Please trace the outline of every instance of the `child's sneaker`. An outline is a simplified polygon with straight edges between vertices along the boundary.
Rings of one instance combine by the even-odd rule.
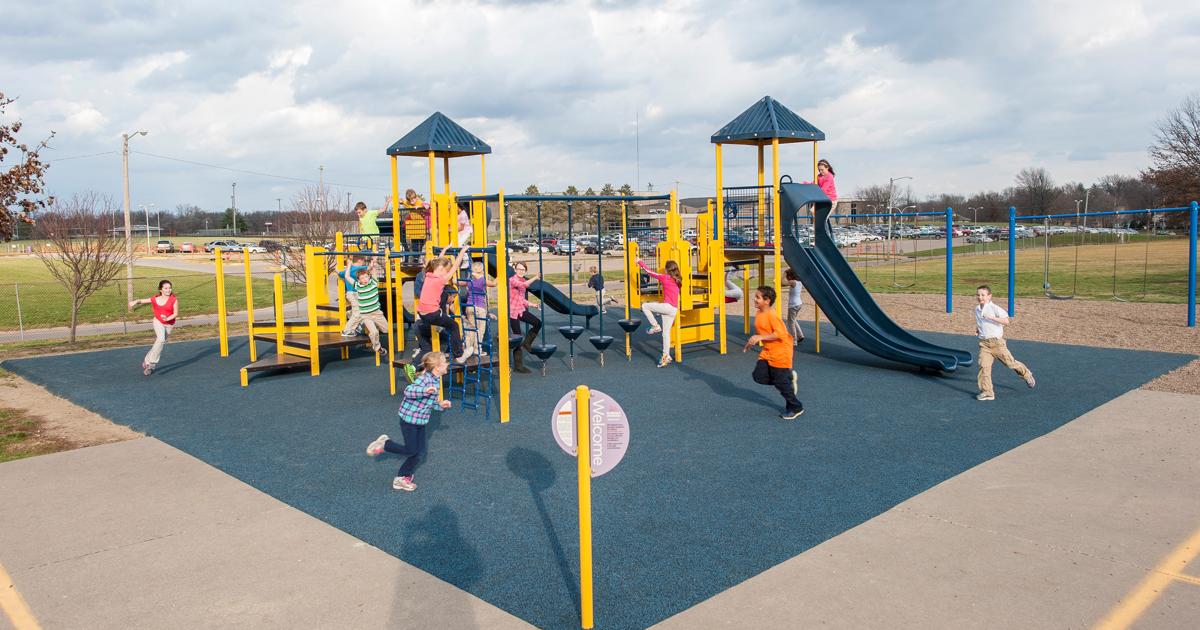
[[[375,352],[381,356],[385,357],[389,354],[388,353],[387,349],[381,346],[379,348],[375,349]]]
[[[660,359],[660,361],[657,365],[657,367],[661,368],[666,366],[672,362],[671,356],[665,355]]]
[[[393,485],[393,489],[397,490],[412,491],[416,490],[416,485],[412,480],[412,476],[398,476],[394,478]]]
[[[647,330],[647,334],[652,335],[661,333],[662,331],[661,327],[657,326],[655,326]]]
[[[404,365],[404,373],[409,383],[414,383],[416,376],[416,368],[410,363]]]
[[[984,393],[982,392],[976,396],[976,399],[980,401],[990,401],[995,400],[994,394],[990,393]]]
[[[366,450],[367,456],[375,456],[384,452],[384,445],[389,438],[388,434],[383,434],[367,446]]]
[[[794,397],[798,395],[798,378],[797,373],[794,369],[791,373],[791,383]]]
[[[802,408],[797,410],[789,410],[780,415],[781,420],[794,420],[798,418],[804,414],[804,409]]]
[[[1032,373],[1029,373],[1027,378],[1024,379],[1028,387],[1032,389],[1036,387],[1036,381]]]
[[[147,363],[143,363],[143,374],[146,376],[150,376],[154,371],[155,367]]]
[[[356,332],[341,331],[341,336],[347,338],[352,338],[358,336]]]

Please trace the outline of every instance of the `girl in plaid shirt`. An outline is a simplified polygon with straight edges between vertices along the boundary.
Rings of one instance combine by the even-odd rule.
[[[449,360],[446,354],[429,352],[421,360],[423,371],[405,388],[399,413],[404,444],[392,441],[387,434],[381,435],[366,448],[367,455],[374,457],[384,452],[407,456],[393,481],[393,489],[411,491],[416,489],[413,474],[419,459],[426,452],[426,439],[425,430],[434,408],[448,409],[452,406],[450,400],[438,400],[440,378],[448,372]]]

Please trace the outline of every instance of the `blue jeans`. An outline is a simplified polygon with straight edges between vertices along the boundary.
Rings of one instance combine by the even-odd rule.
[[[385,442],[383,449],[387,452],[407,456],[396,476],[412,476],[419,459],[425,454],[427,446],[425,429],[427,425],[416,425],[401,421],[401,431],[405,444],[400,444],[390,439]]]

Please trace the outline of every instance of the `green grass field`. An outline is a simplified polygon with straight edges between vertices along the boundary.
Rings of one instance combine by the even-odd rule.
[[[19,290],[21,324],[26,328],[40,328],[69,325],[69,298],[40,260],[31,258],[0,258],[0,276],[5,279],[0,285],[0,330],[14,330],[18,328],[17,294]],[[144,298],[155,294],[160,279],[171,279],[180,302],[181,315],[188,316],[216,312],[215,276],[211,274],[182,272],[177,270],[137,266],[135,270],[134,291],[135,298]],[[99,291],[86,301],[80,311],[79,323],[93,323],[148,320],[151,316],[150,306],[140,306],[131,313],[127,311],[125,279],[123,272],[115,282]],[[245,309],[246,301],[242,278],[230,276],[226,281],[227,311],[232,312]],[[256,308],[271,305],[271,281],[255,278],[253,285]],[[284,289],[285,300],[290,301],[303,296],[303,287],[290,285]]]
[[[1144,238],[1114,245],[1111,241],[1101,244],[1051,247],[1049,264],[1049,282],[1055,295],[1092,299],[1111,299],[1114,294],[1114,256],[1116,264],[1116,296],[1129,301],[1185,303],[1187,298],[1187,239],[1151,239],[1148,249]],[[923,260],[919,254],[915,263],[910,259],[869,264],[851,254],[852,265],[870,291],[886,293],[943,293],[945,289],[945,262],[943,248],[940,257]],[[1002,250],[975,254],[971,246],[955,247],[953,292],[957,295],[972,295],[979,284],[990,284],[997,295],[1007,294],[1007,243]],[[1016,254],[1016,291],[1019,296],[1042,296],[1046,252],[1040,245],[1018,248]]]

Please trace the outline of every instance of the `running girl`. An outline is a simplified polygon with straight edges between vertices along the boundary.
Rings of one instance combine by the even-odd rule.
[[[151,304],[154,313],[153,326],[156,337],[156,341],[144,358],[142,365],[144,375],[148,376],[152,374],[160,360],[163,347],[172,331],[178,317],[179,311],[178,299],[173,294],[172,283],[168,280],[161,280],[158,287],[159,294],[154,297],[130,301],[128,306],[130,310],[141,304]]]

